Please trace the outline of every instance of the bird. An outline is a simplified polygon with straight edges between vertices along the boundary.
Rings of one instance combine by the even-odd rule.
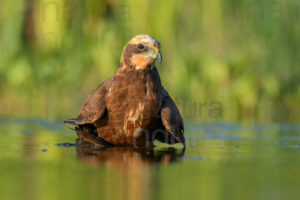
[[[160,43],[152,37],[144,34],[132,37],[123,49],[119,65],[115,73],[109,78],[105,80],[86,98],[81,107],[77,117],[65,120],[64,123],[75,125],[75,129],[79,138],[93,145],[100,146],[153,146],[155,140],[169,144],[182,143],[185,149],[184,124],[179,110],[167,91],[162,85],[161,80],[156,65],[156,61],[162,63],[162,55],[160,49]]]

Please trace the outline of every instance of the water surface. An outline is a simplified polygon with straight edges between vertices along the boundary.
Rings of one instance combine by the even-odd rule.
[[[166,146],[159,146],[154,149],[118,148],[109,148],[101,150],[75,148],[76,133],[58,121],[52,121],[40,119],[14,119],[0,118],[0,199],[26,199],[30,200],[53,199],[171,199],[273,199],[297,199],[300,195],[300,125],[284,124],[265,125],[261,124],[249,125],[242,125],[238,123],[219,122],[200,124],[186,122],[186,133],[187,147],[184,153],[179,145],[174,148]]]

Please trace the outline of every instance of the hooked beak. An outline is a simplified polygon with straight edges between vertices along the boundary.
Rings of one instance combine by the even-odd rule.
[[[162,61],[162,56],[158,46],[155,46],[154,49],[154,53],[153,51],[155,58],[154,56],[155,60],[157,60],[160,64]]]
[[[161,65],[162,60],[162,56],[160,51],[159,50],[155,57],[155,58]]]

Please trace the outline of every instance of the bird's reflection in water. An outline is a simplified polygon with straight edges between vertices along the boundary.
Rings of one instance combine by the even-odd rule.
[[[170,163],[176,161],[181,158],[184,154],[185,149],[177,149],[170,147],[163,148],[143,147],[116,146],[100,148],[96,148],[96,147],[85,143],[80,140],[77,140],[76,146],[78,158],[88,163],[95,164],[99,163],[100,164],[104,164],[110,166],[110,167],[123,168],[131,167],[135,165],[148,165],[152,163],[161,163],[165,164]]]
[[[154,148],[115,147],[97,148],[85,144],[78,139],[76,147],[78,158],[92,166],[98,166],[105,167],[109,171],[113,171],[115,176],[109,175],[103,175],[99,178],[91,177],[91,183],[99,182],[99,184],[95,187],[104,189],[108,195],[104,198],[113,199],[129,199],[133,200],[138,199],[154,199],[156,195],[155,194],[156,187],[152,187],[157,184],[157,177],[159,173],[161,164],[166,164],[177,161],[184,155],[184,149],[178,150],[171,148],[160,149]]]

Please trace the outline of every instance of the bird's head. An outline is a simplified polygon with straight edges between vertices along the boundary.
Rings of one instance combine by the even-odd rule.
[[[134,68],[138,70],[140,69],[144,69],[149,66],[152,66],[155,62],[156,60],[161,63],[162,59],[162,57],[160,51],[160,44],[158,41],[151,37],[147,35],[137,35],[128,42],[124,48],[121,60],[121,62],[123,62],[128,66],[134,67]]]

